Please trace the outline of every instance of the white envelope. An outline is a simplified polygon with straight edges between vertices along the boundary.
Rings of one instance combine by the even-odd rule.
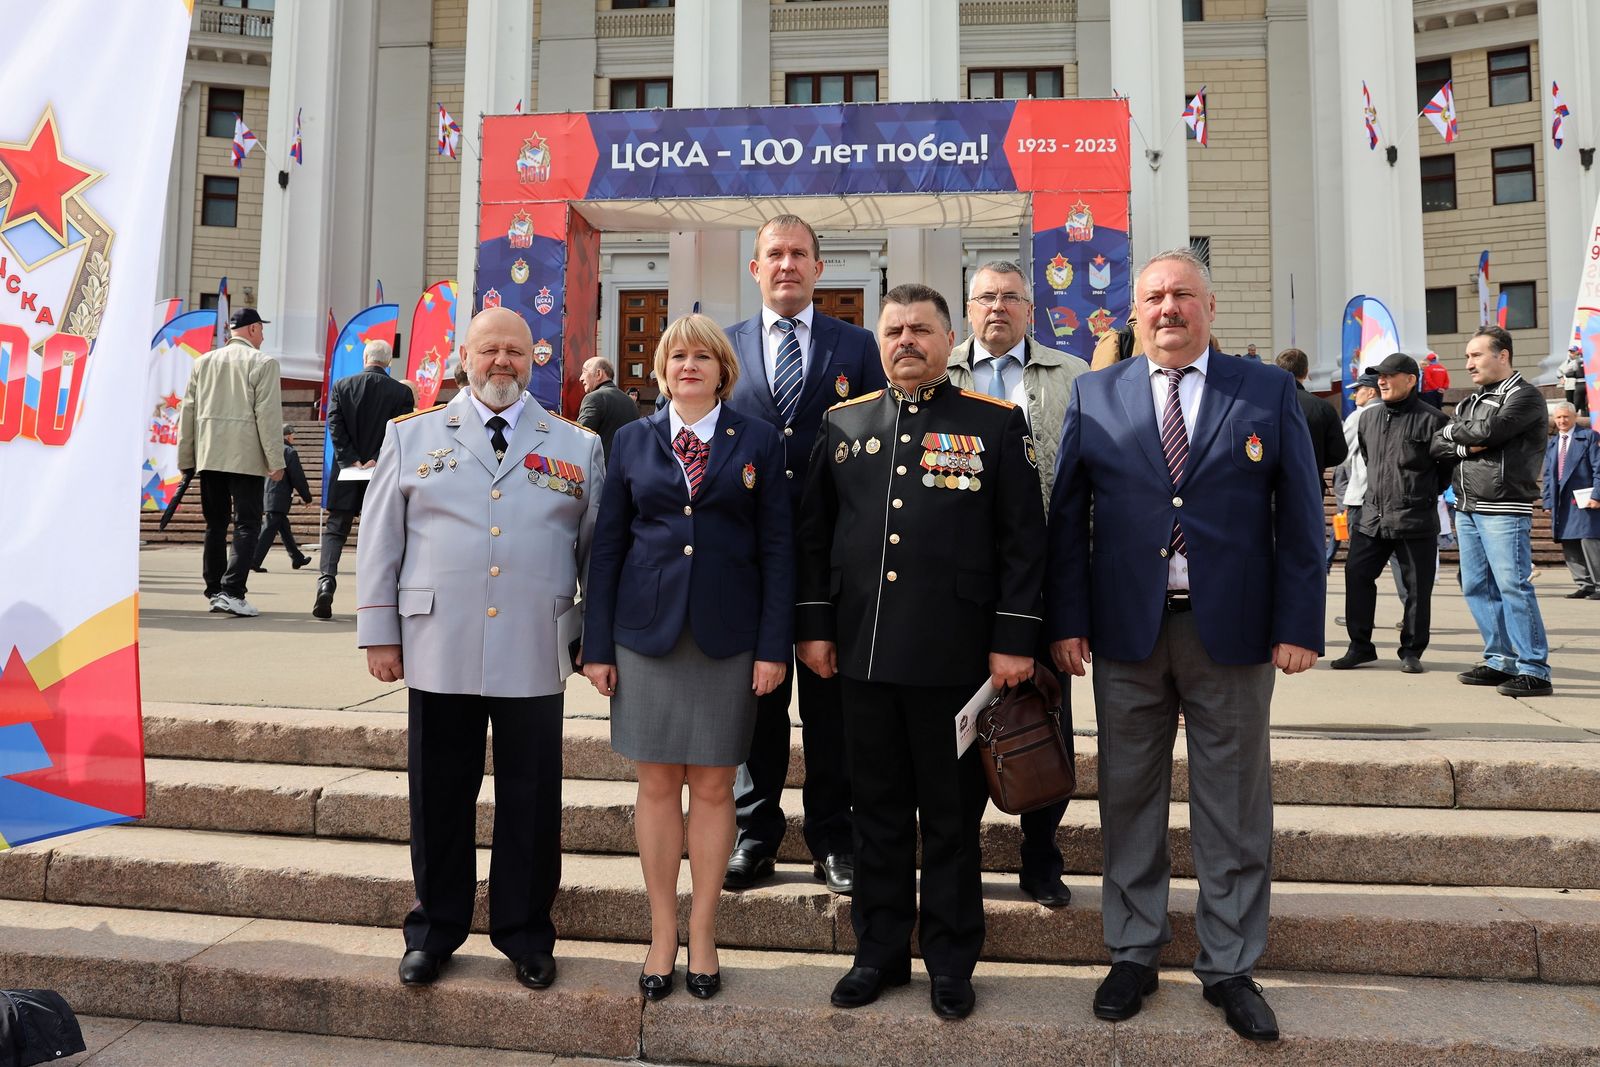
[[[990,681],[986,681],[955,717],[956,747],[956,755],[958,759],[965,753],[976,737],[979,715],[997,696],[999,691]]]
[[[353,467],[346,467],[339,470],[336,480],[341,481],[371,481],[376,467],[371,468]]]

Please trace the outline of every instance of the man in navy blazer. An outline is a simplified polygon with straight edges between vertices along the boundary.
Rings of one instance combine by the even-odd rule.
[[[1288,675],[1310,669],[1323,650],[1325,583],[1320,480],[1293,379],[1275,368],[1217,352],[1207,341],[1216,310],[1207,268],[1188,248],[1159,254],[1139,274],[1134,293],[1144,355],[1077,379],[1066,415],[1048,522],[1047,625],[1057,666],[1082,676],[1092,651],[1100,759],[1098,793],[1104,839],[1103,930],[1114,965],[1094,996],[1095,1015],[1111,1020],[1128,1019],[1157,985],[1156,961],[1172,934],[1167,920],[1169,792],[1172,750],[1181,706],[1188,746],[1192,851],[1200,890],[1195,919],[1200,951],[1195,967],[1208,1001],[1223,1007],[1229,1025],[1248,1039],[1276,1040],[1277,1021],[1250,975],[1266,943],[1272,835],[1268,718],[1275,666]]]
[[[1546,449],[1543,484],[1543,505],[1551,515],[1552,538],[1561,545],[1565,561],[1576,584],[1576,590],[1565,595],[1567,599],[1600,598],[1600,441],[1592,429],[1576,427],[1576,407],[1567,400],[1555,404],[1551,415],[1557,429]],[[1581,506],[1576,503],[1575,492],[1590,489],[1588,502]]]
[[[796,215],[779,215],[767,221],[757,233],[750,270],[764,297],[762,313],[727,329],[742,371],[728,406],[772,425],[781,433],[785,477],[796,517],[814,443],[824,413],[833,405],[887,386],[875,339],[868,330],[816,312],[811,300],[824,267],[814,228]],[[822,679],[798,662],[777,690],[760,698],[751,754],[737,776],[738,835],[724,885],[731,890],[749,888],[771,877],[786,824],[779,802],[789,767],[791,676],[797,676],[806,772],[803,792],[805,840],[813,857],[815,875],[837,893],[852,893],[854,879],[850,788],[845,766],[839,679]]]

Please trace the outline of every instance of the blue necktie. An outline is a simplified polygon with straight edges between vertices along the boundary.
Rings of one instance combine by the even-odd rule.
[[[798,322],[793,318],[779,318],[775,325],[782,335],[777,356],[772,390],[775,404],[786,425],[792,422],[803,385],[803,369],[799,339],[796,329]]]
[[[987,391],[989,395],[1001,399],[1009,399],[1009,391],[1006,387],[1004,379],[1005,370],[1012,357],[1008,354],[991,359],[992,376]]]

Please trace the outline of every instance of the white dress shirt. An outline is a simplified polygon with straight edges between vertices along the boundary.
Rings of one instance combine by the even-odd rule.
[[[681,417],[675,405],[669,402],[669,443],[675,440],[679,432],[686,427],[708,446],[706,464],[709,469],[710,450],[716,431],[721,405],[720,401],[713,406],[709,412],[694,424],[686,424]],[[683,474],[686,488],[692,488],[685,465],[674,447],[673,453]]]
[[[507,425],[504,434],[508,444],[526,404],[528,395],[525,391],[512,405],[500,412],[495,412],[483,403],[474,392],[469,392],[469,397],[485,424],[485,429],[492,440],[493,430],[487,427],[488,420],[497,415],[506,421]]]
[[[1023,369],[1026,364],[1026,337],[1004,354],[1014,361],[1006,365],[1004,382],[1008,383],[1004,397],[1021,408],[1026,419],[1028,415],[1027,397],[1023,385]],[[990,385],[994,364],[999,357],[993,356],[983,346],[981,341],[975,341],[973,348],[973,382],[977,391],[992,395]],[[980,367],[984,369],[982,374],[977,373]]]
[[[1179,402],[1185,425],[1185,431],[1192,444],[1197,415],[1204,395],[1204,385],[1211,353],[1208,347],[1190,366],[1190,370],[1180,379]],[[1150,360],[1149,369],[1156,424],[1158,435],[1163,422],[1170,384],[1165,374],[1166,369]],[[1189,587],[1188,563],[1186,555],[1174,552],[1168,558],[1168,590],[1187,591]]]
[[[783,317],[763,305],[761,316],[762,321],[766,371],[769,385],[776,380],[777,358],[784,333],[774,325]],[[809,372],[814,305],[809,304],[793,317],[798,323],[794,331],[800,346],[803,383]]]

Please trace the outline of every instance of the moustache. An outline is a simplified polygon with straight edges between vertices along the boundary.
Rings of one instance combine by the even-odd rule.
[[[1180,316],[1167,316],[1158,320],[1157,324],[1157,328],[1176,327],[1186,327],[1188,324],[1186,320]]]
[[[894,351],[893,358],[898,359],[907,356],[913,356],[921,358],[925,358],[925,354],[914,347],[910,346],[903,346]]]

